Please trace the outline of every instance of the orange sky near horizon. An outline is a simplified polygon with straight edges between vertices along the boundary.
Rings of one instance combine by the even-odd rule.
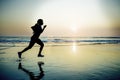
[[[0,3],[0,11],[1,9],[0,16],[0,35],[13,35],[17,36],[28,35],[32,35],[32,31],[30,27],[34,25],[36,23],[37,19],[42,18],[47,26],[47,27],[42,36],[71,36],[75,37],[77,36],[81,37],[98,36],[120,36],[120,4],[119,6],[120,2],[119,0],[1,0]]]

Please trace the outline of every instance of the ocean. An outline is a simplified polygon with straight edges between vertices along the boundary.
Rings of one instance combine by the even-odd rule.
[[[69,43],[73,43],[73,42],[78,44],[76,45],[85,45],[83,44],[88,45],[93,44],[91,45],[98,44],[120,44],[120,37],[41,37],[40,39],[45,43],[53,43],[50,45],[59,45],[59,46],[64,44],[60,44],[62,43],[68,43],[68,45],[71,45]],[[0,47],[3,47],[12,46],[10,47],[14,46],[18,46],[16,45],[14,44],[23,44],[31,42],[30,41],[30,37],[26,36],[28,37],[22,36],[0,36]],[[54,43],[56,44],[53,44]],[[67,47],[67,44],[66,45]]]

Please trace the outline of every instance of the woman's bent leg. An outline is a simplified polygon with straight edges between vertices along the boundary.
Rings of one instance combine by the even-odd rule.
[[[44,44],[39,38],[37,41],[37,45],[38,43],[40,45],[40,49],[39,52],[38,57],[43,57],[45,56],[41,54],[42,50],[43,50]]]
[[[22,54],[22,53],[32,48],[35,43],[36,42],[31,40],[28,47],[27,47],[20,52],[18,52],[18,55],[20,59]]]

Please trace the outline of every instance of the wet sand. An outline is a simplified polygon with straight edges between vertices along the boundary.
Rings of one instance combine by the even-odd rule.
[[[35,78],[39,80],[119,80],[120,78],[120,44],[106,44],[86,45],[77,45],[76,43],[72,43],[72,45],[52,46],[45,45],[43,52],[43,54],[46,56],[43,58],[37,57],[38,51],[39,51],[39,47],[34,47],[28,51],[23,54],[22,57],[23,58],[20,62],[18,58],[17,52],[21,50],[26,47],[14,47],[4,48],[4,46],[2,50],[0,50],[0,76],[1,80],[34,80]]]

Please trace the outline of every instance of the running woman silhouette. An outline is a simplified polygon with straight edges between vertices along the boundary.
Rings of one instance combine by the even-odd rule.
[[[41,54],[42,50],[43,50],[44,44],[39,38],[39,37],[46,27],[48,25],[44,25],[42,29],[43,21],[42,19],[38,19],[37,23],[33,26],[31,27],[33,31],[33,36],[32,34],[31,40],[28,46],[29,47],[27,47],[20,52],[18,52],[18,57],[21,58],[23,52],[24,52],[32,48],[34,45],[36,43],[40,45],[40,49],[38,55],[38,57],[43,57],[45,56]]]

